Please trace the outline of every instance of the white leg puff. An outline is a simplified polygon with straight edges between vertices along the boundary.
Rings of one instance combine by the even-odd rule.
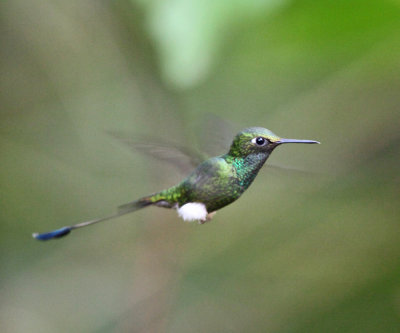
[[[188,203],[182,206],[177,208],[178,215],[185,221],[206,221],[208,212],[207,211],[206,206],[202,203],[194,202],[192,203]]]

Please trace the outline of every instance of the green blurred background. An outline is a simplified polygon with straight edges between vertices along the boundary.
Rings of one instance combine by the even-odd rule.
[[[400,147],[400,2],[396,0],[348,0],[326,1],[296,0],[196,0],[32,1],[12,0],[0,2],[0,252],[0,332],[400,332],[400,226],[399,183]],[[218,212],[211,224],[202,225],[183,223],[172,210],[152,208],[77,232],[64,239],[43,243],[32,240],[31,233],[51,229],[112,213],[118,205],[174,184],[185,176],[171,165],[131,150],[107,133],[112,130],[148,142],[171,141],[223,154],[236,131],[248,126],[264,126],[284,137],[321,140],[320,146],[295,145],[278,148],[267,162],[308,171],[304,172],[265,168],[242,199]]]

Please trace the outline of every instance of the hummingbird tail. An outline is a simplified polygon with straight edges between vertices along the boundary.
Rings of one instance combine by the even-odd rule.
[[[66,226],[49,232],[43,233],[33,233],[32,235],[36,240],[46,241],[52,239],[60,238],[65,236],[69,234],[72,230],[77,229],[91,225],[97,223],[109,220],[132,212],[152,204],[151,197],[145,197],[140,199],[123,205],[118,208],[118,212],[112,215],[101,218],[83,222],[70,226]]]
[[[83,222],[70,226],[66,226],[49,232],[43,233],[33,233],[32,235],[35,239],[43,241],[46,241],[52,239],[60,238],[65,236],[69,234],[72,230],[77,229],[108,220],[123,215],[127,213],[122,213],[118,212],[118,213],[105,217],[88,221]]]
[[[40,233],[33,233],[32,236],[36,239],[44,241],[47,240],[54,238],[60,238],[64,236],[65,236],[71,232],[71,227],[64,227],[59,229],[51,231],[51,232],[44,233],[38,234]]]
[[[174,207],[174,203],[177,201],[177,197],[171,197],[171,193],[176,192],[176,187],[173,187],[166,190],[149,195],[150,196],[143,197],[139,199],[125,204],[118,207],[118,214],[126,214],[133,211],[146,207],[150,205],[155,205],[159,207],[170,208]]]
[[[140,199],[124,204],[118,207],[118,213],[121,214],[126,214],[132,212],[150,205],[155,204],[154,200],[153,202],[152,200],[152,196],[147,196],[149,197],[144,197]]]

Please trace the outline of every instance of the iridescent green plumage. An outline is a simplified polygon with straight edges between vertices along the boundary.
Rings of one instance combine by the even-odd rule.
[[[70,227],[66,227],[44,234],[34,234],[35,238],[42,240],[61,237],[67,234],[72,230],[120,216],[150,205],[177,209],[180,216],[186,220],[199,220],[203,222],[210,219],[211,214],[238,199],[251,184],[273,150],[282,143],[319,143],[315,141],[283,139],[266,129],[258,127],[252,127],[244,130],[236,135],[227,154],[211,158],[200,164],[190,175],[177,185],[157,193],[139,199],[119,207],[119,212],[111,216],[78,224]]]
[[[208,213],[213,212],[231,203],[240,197],[243,192],[248,188],[265,162],[279,138],[269,130],[255,127],[246,129],[237,134],[227,154],[209,159],[202,163],[185,179],[179,184],[173,187],[120,207],[121,212],[131,209],[137,208],[137,205],[148,204],[156,204],[160,206],[172,208],[178,205],[179,207],[190,202],[200,202],[206,205]],[[271,141],[272,146],[267,149],[255,145],[251,140],[257,137],[262,137]]]

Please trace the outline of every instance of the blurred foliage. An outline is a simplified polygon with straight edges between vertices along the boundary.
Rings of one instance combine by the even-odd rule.
[[[400,331],[400,209],[399,202],[400,122],[400,4],[397,0],[281,1],[277,0],[195,1],[58,1],[40,0],[33,2],[16,0],[0,2],[0,146],[1,156],[0,179],[0,320],[2,332],[395,332]],[[111,213],[117,205],[174,184],[185,176],[172,166],[132,151],[108,134],[111,130],[139,138],[144,142],[176,142],[223,154],[236,131],[248,126],[264,126],[285,137],[321,140],[320,146],[288,146],[277,149],[268,162],[307,171],[299,173],[265,167],[247,193],[239,201],[221,210],[210,224],[201,225],[182,223],[172,210],[151,208],[73,234],[62,240],[40,243],[30,238],[33,231],[43,231]]]

